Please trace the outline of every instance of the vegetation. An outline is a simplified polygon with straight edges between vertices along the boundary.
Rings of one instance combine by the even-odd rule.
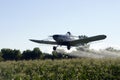
[[[113,48],[113,47],[109,47],[105,49],[105,50],[113,52],[120,52],[120,50],[116,49]]]
[[[70,59],[54,60],[31,60],[23,61],[25,60],[19,61],[12,61],[0,62],[0,80],[120,80],[120,59],[97,59],[83,58],[81,59]]]
[[[0,61],[14,60],[18,61],[19,60],[27,60],[42,59],[53,59],[51,60],[56,59],[71,58],[73,57],[71,56],[66,54],[55,52],[57,51],[53,51],[52,54],[44,53],[41,52],[39,48],[35,47],[37,48],[35,48],[32,50],[26,50],[21,53],[21,51],[19,50],[13,49],[15,50],[5,48],[1,49],[0,56]]]
[[[61,59],[72,58],[76,58],[76,57],[72,55],[68,55],[64,53],[66,52],[59,52],[53,51],[52,54],[44,53],[42,53],[40,49],[37,47],[32,50],[26,50],[22,52],[19,50],[14,49],[14,50],[6,48],[1,49],[0,54],[0,61],[14,60],[18,61],[19,60],[28,60],[43,59],[53,59],[51,60],[56,59]],[[78,47],[77,50],[80,51],[88,51],[89,53],[90,48],[89,50],[89,45],[85,45],[84,47]],[[120,52],[120,50],[115,49],[111,47],[109,47],[105,49],[106,51],[115,52]]]
[[[26,50],[22,52],[19,50],[13,49],[15,50],[9,49],[4,49],[1,49],[0,56],[0,80],[120,80],[120,59],[116,58],[108,58],[106,59],[102,58],[96,59],[98,58],[75,58],[75,57],[60,53],[53,51],[52,54],[42,53],[39,48],[35,48],[32,50]],[[113,50],[116,51],[116,50],[110,47],[105,49],[109,51]],[[84,49],[80,48],[78,49],[84,51]]]

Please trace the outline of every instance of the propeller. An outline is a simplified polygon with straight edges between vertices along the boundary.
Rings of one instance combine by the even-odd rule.
[[[49,37],[53,37],[53,35],[49,35],[51,36],[47,36]]]

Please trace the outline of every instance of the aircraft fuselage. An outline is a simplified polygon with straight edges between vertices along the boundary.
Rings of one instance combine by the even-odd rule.
[[[53,39],[60,45],[69,45],[69,42],[74,40],[74,38],[73,38],[68,35],[53,35]]]

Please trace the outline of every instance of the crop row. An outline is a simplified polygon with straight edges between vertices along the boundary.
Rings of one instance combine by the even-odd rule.
[[[52,60],[40,60],[18,61],[12,61],[0,62],[0,80],[115,80],[120,80],[120,59],[96,59],[85,58],[81,59],[70,59]]]

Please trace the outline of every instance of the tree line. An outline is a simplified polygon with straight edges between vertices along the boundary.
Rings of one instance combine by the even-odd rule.
[[[14,49],[5,48],[1,49],[0,54],[0,61],[15,60],[27,60],[42,59],[53,59],[51,60],[56,59],[71,58],[73,58],[73,56],[68,55],[56,52],[57,51],[53,51],[52,54],[44,53],[37,47],[32,50],[26,50],[22,52],[20,50]]]
[[[67,55],[67,54],[54,51],[50,54],[48,53],[44,53],[37,47],[36,47],[32,50],[26,50],[22,52],[20,50],[14,49],[5,48],[1,49],[0,54],[0,61],[14,60],[18,61],[16,60],[27,60],[42,59],[53,59],[51,60],[58,59],[72,58],[76,58],[76,56]],[[104,50],[106,50],[112,52],[120,52],[120,50],[115,49],[111,47],[109,47]],[[81,48],[77,48],[77,50],[80,50],[85,51],[83,50],[87,47],[81,47],[83,48],[79,47]]]

